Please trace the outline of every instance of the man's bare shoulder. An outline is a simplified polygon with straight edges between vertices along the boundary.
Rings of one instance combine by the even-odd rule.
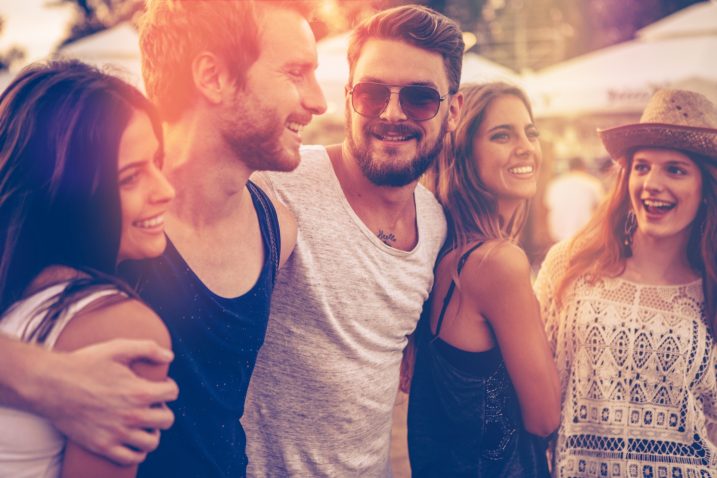
[[[276,211],[279,224],[281,240],[280,268],[286,262],[293,251],[296,243],[298,229],[296,217],[290,209],[279,199],[268,175],[264,172],[256,172],[250,177],[251,181],[267,195],[272,203]]]

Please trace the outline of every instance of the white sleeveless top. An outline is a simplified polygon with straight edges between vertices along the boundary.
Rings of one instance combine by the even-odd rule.
[[[0,406],[0,477],[25,478],[57,478],[60,474],[65,438],[50,422],[39,416],[11,408]],[[44,305],[46,301],[62,291],[68,283],[62,283],[44,289],[25,299],[14,304],[0,320],[0,332],[12,337],[26,341],[26,337],[39,323],[44,315]],[[102,297],[119,293],[113,288],[91,293],[69,306],[59,319],[41,346],[47,349],[52,349],[65,326],[74,316],[91,303]]]

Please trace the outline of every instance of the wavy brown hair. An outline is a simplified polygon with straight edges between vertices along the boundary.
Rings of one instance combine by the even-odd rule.
[[[556,295],[557,303],[561,303],[571,285],[580,277],[584,277],[590,284],[603,277],[617,277],[624,272],[627,258],[632,254],[631,248],[624,245],[626,216],[631,207],[628,189],[628,184],[635,148],[627,154],[623,162],[625,167],[620,167],[614,188],[607,200],[598,209],[590,221],[568,244],[568,252],[569,262],[564,274],[557,282]],[[691,159],[698,167],[702,174],[702,195],[703,201],[692,224],[692,228],[686,250],[689,265],[702,277],[705,302],[705,315],[714,337],[717,335],[717,249],[714,242],[717,237],[717,165],[714,160],[686,151],[680,151]]]
[[[473,146],[476,133],[484,119],[486,110],[496,98],[510,94],[520,99],[526,107],[532,121],[533,117],[531,106],[525,93],[516,86],[501,82],[494,82],[483,84],[470,84],[460,87],[464,97],[461,117],[455,130],[451,135],[442,153],[424,177],[423,184],[433,191],[439,201],[443,206],[449,219],[450,247],[460,249],[473,242],[495,239],[514,241],[526,221],[528,209],[528,199],[523,203],[512,217],[503,219],[498,215],[498,198],[487,188],[480,177],[477,163]]]

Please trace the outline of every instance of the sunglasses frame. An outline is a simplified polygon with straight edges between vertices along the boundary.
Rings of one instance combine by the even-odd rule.
[[[441,95],[438,89],[431,86],[423,85],[392,85],[388,84],[366,81],[364,82],[358,82],[346,90],[351,97],[351,106],[354,111],[361,116],[374,119],[380,117],[384,112],[390,102],[391,95],[395,94],[399,95],[399,104],[403,113],[412,121],[427,121],[434,118],[438,113],[440,109],[440,105],[450,94]],[[426,88],[435,91],[438,96],[438,101],[436,110],[431,117],[420,119],[412,118],[406,111],[402,103],[400,94],[403,89],[408,87],[415,87]],[[389,93],[383,106],[379,112],[375,115],[369,115],[359,112],[354,103],[354,98],[353,94],[354,90],[357,86],[363,84],[381,86],[386,88]],[[394,91],[397,87],[399,91]]]

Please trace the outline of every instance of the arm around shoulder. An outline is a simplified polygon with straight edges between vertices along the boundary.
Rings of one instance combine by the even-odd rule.
[[[511,243],[501,243],[494,246],[486,245],[485,255],[476,254],[469,259],[461,276],[461,281],[467,293],[471,294],[481,314],[491,325],[519,400],[524,424],[527,430],[536,435],[547,436],[557,428],[560,418],[560,400],[558,376],[546,338],[539,312],[539,306],[531,287],[530,276],[531,271],[529,262],[523,250]]]
[[[93,308],[88,311],[77,314],[67,325],[58,339],[54,349],[61,351],[73,351],[89,345],[119,338],[126,339],[139,339],[150,340],[167,349],[171,345],[169,333],[160,318],[144,304],[136,300],[128,299]],[[84,448],[69,439],[64,454],[62,476],[79,478],[97,476],[112,478],[133,478],[136,473],[136,466],[124,466],[116,464]],[[130,363],[134,373],[143,378],[153,381],[162,381],[167,377],[168,363],[159,364],[141,360]],[[137,434],[147,434],[146,430],[137,430]],[[157,407],[165,406],[157,403]],[[150,432],[156,435],[157,431]]]
[[[42,386],[42,378],[51,366],[53,354],[37,346],[20,341],[4,334],[0,333],[0,361],[3,365],[3,370],[0,374],[0,404],[7,406],[14,407],[40,414],[42,407],[36,402],[41,399],[46,389]]]

